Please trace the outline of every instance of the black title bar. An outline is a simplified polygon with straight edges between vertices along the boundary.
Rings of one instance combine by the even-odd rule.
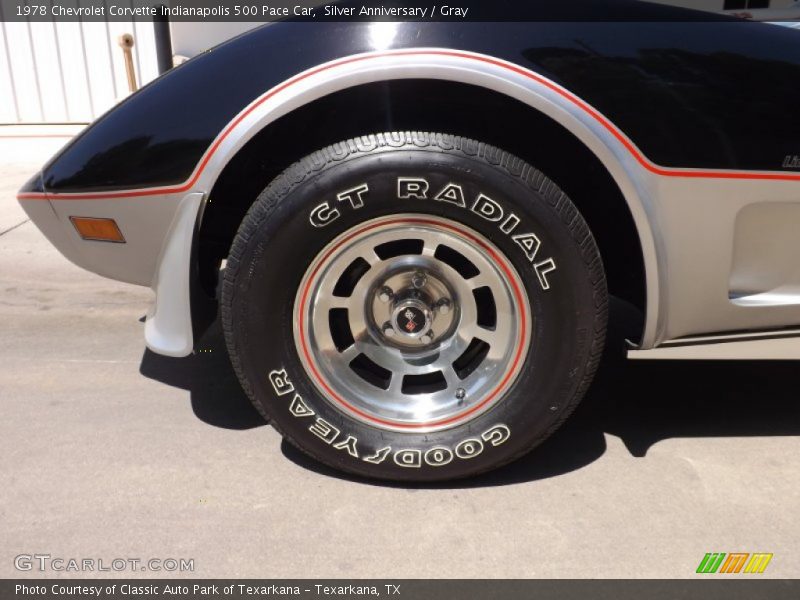
[[[304,22],[383,21],[428,21],[475,22],[528,21],[562,22],[575,21],[587,22],[704,21],[714,20],[735,22],[740,20],[723,13],[688,9],[636,0],[464,0],[453,2],[400,1],[394,0],[356,2],[352,1],[322,2],[318,0],[267,1],[255,0],[0,0],[0,20],[11,22],[60,22],[149,21],[166,18],[172,21],[236,21],[265,22],[288,20]]]
[[[0,598],[7,600],[135,600],[219,600],[295,598],[306,600],[364,600],[375,598],[398,600],[470,600],[474,599],[535,600],[577,599],[584,600],[754,600],[796,600],[800,595],[800,580],[725,578],[710,576],[704,579],[684,580],[369,580],[208,580],[52,579],[0,580]]]

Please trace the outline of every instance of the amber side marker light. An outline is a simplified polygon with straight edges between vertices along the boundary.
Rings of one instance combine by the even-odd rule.
[[[100,218],[80,217],[70,216],[70,220],[78,233],[85,240],[113,242],[116,243],[125,243],[125,240],[116,222],[112,219]]]

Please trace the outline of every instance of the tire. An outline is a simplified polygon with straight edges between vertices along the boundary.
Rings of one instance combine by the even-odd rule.
[[[471,476],[510,462],[538,445],[568,417],[588,387],[603,349],[607,312],[607,290],[601,259],[590,230],[570,199],[549,179],[519,158],[477,141],[438,133],[394,132],[351,139],[317,151],[287,169],[261,193],[242,222],[227,260],[221,299],[223,325],[231,361],[243,387],[256,407],[290,443],[324,464],[359,476],[408,481],[444,480]]]

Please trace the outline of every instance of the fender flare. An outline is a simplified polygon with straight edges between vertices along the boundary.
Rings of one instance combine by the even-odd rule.
[[[654,233],[655,209],[651,200],[655,195],[656,175],[699,176],[699,172],[665,168],[652,164],[617,127],[590,105],[553,81],[513,63],[483,54],[439,48],[420,48],[372,52],[350,56],[317,66],[280,83],[249,104],[222,131],[208,149],[187,182],[172,188],[154,188],[154,194],[200,192],[207,197],[225,167],[254,136],[279,118],[325,95],[363,84],[400,79],[433,79],[463,83],[486,88],[513,98],[550,117],[578,138],[603,164],[619,188],[628,206],[638,232],[645,270],[646,307],[645,322],[640,348],[650,348],[658,338],[661,291],[659,261],[659,242]],[[154,287],[163,314],[190,314],[190,304],[184,295],[167,294],[159,280]],[[175,356],[191,352],[193,334],[191,330],[182,332],[183,343],[175,345],[165,353],[154,336],[147,339],[150,349]],[[190,253],[184,253],[181,266],[173,263],[172,268],[181,268],[180,279],[186,281],[191,269]],[[194,233],[195,222],[186,218],[186,228],[190,223]],[[150,331],[162,329],[156,321]]]

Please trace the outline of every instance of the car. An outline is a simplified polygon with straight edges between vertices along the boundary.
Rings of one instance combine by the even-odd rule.
[[[289,442],[326,465],[361,477],[428,482],[472,476],[508,463],[541,443],[569,416],[589,387],[604,348],[610,294],[640,309],[643,326],[627,340],[637,357],[684,345],[709,358],[733,341],[800,335],[800,120],[800,36],[791,28],[640,1],[527,2],[524,19],[515,22],[290,20],[264,25],[172,69],[98,119],[35,175],[17,197],[46,237],[71,261],[100,275],[154,289],[155,301],[145,323],[145,342],[151,351],[176,358],[189,355],[213,319],[220,317],[232,365],[253,404]]]

